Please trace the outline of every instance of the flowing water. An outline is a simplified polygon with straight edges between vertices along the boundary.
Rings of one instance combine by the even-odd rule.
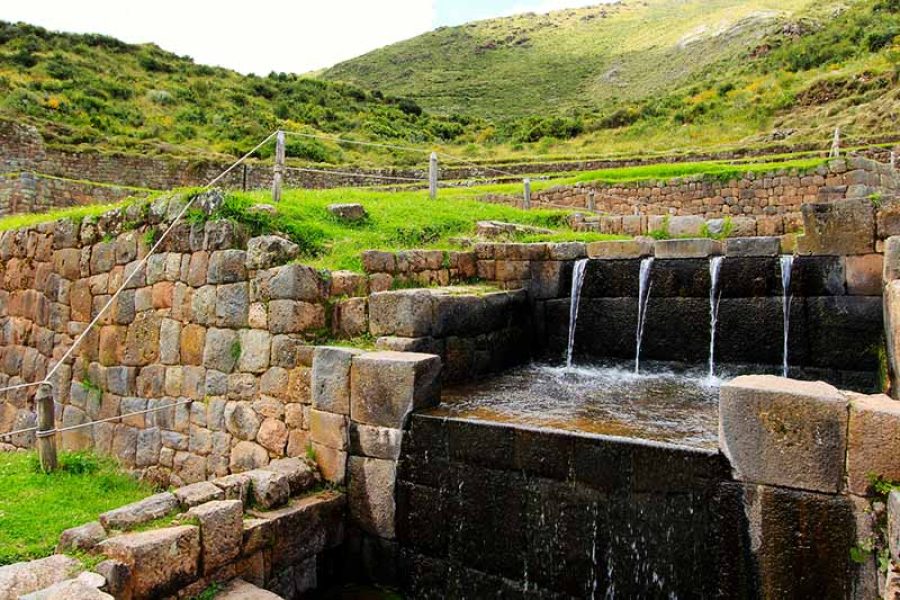
[[[783,292],[783,356],[782,373],[784,377],[788,377],[789,365],[788,367],[789,344],[790,312],[792,299],[792,295],[790,290],[791,284],[792,267],[794,259],[793,255],[782,255],[780,262],[780,267]]]
[[[571,369],[572,365],[575,334],[582,287],[587,263],[587,259],[577,260],[573,267],[570,300],[570,309],[568,339],[566,357],[566,368]]]
[[[537,363],[516,368],[488,380],[445,388],[442,393],[442,405],[428,412],[448,416],[652,440],[706,448],[715,448],[717,444],[718,392],[721,380],[708,378],[704,366],[686,369],[673,364],[647,361],[639,375],[634,373],[627,363],[619,361],[580,365],[569,368]]]
[[[634,364],[634,373],[640,373],[640,359],[641,345],[646,317],[647,303],[649,298],[652,285],[650,278],[654,257],[643,258],[640,266],[638,308],[638,320],[636,330],[636,352]]]
[[[713,378],[715,374],[715,336],[721,295],[718,291],[718,280],[722,262],[724,257],[717,256],[710,259],[709,269],[711,281],[710,290],[710,333],[709,356],[709,368],[708,377]]]

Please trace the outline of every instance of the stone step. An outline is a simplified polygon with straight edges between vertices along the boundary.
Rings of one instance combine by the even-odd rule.
[[[29,562],[16,563],[11,565],[0,567],[0,600],[17,600],[20,596],[41,590],[68,579],[78,572],[81,566],[80,562],[73,558],[62,555],[54,555],[49,557]]]
[[[281,596],[260,588],[239,578],[232,581],[228,584],[215,596],[216,600],[283,600]]]

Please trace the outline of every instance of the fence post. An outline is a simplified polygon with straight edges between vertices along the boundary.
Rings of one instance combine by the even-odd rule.
[[[595,190],[591,189],[588,193],[588,203],[587,207],[588,211],[592,212],[596,212]]]
[[[438,156],[436,152],[432,152],[429,161],[429,197],[433,200],[437,198],[438,178]]]
[[[272,196],[273,202],[277,203],[281,201],[282,194],[283,172],[285,157],[285,135],[284,131],[278,130],[276,137],[275,161],[273,173]]]
[[[830,155],[830,157],[840,157],[840,131],[839,127],[835,127],[834,135]]]
[[[524,200],[523,207],[525,210],[529,210],[531,206],[531,182],[529,178],[525,178],[523,182],[524,184]]]
[[[52,388],[49,384],[42,384],[38,387],[35,397],[37,412],[37,431],[36,435],[40,464],[43,472],[50,473],[56,470],[58,466],[56,444],[55,438],[56,434]]]

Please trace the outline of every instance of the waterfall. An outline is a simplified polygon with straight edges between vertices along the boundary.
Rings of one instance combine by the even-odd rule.
[[[782,369],[784,378],[788,376],[788,358],[789,338],[790,312],[792,297],[790,290],[791,282],[792,267],[794,258],[793,255],[782,255],[780,262],[780,266],[783,294],[783,362]]]
[[[568,338],[566,358],[566,368],[571,370],[573,358],[573,352],[577,319],[580,302],[581,289],[583,284],[587,259],[582,259],[575,262],[573,266],[570,299],[570,309]]]
[[[710,291],[710,332],[709,355],[709,371],[708,375],[711,380],[714,376],[715,370],[715,361],[714,356],[716,327],[718,318],[719,306],[721,295],[718,291],[718,284],[719,274],[724,257],[718,256],[710,258],[709,271],[711,280]]]
[[[653,261],[653,257],[643,258],[640,266],[638,308],[638,319],[636,331],[635,373],[639,373],[640,369],[640,353],[647,308],[647,302],[649,298],[651,285],[650,276]]]

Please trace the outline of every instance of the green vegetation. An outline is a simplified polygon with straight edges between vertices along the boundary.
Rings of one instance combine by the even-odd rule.
[[[835,126],[841,126],[848,144],[898,132],[896,108],[900,99],[900,11],[895,0],[627,0],[616,4],[502,18],[438,30],[335,66],[317,79],[274,73],[262,78],[197,64],[151,45],[129,45],[104,36],[60,34],[27,25],[0,23],[0,115],[34,124],[56,146],[197,157],[198,163],[213,156],[242,154],[276,128],[439,150],[469,159],[513,161],[717,150],[812,142],[824,148]],[[424,165],[426,153],[291,137],[286,150],[294,164]]]
[[[538,210],[524,211],[504,205],[479,202],[473,196],[494,188],[486,186],[478,189],[443,189],[438,201],[429,201],[427,191],[387,192],[357,189],[313,190],[286,190],[275,214],[253,211],[252,205],[271,201],[267,192],[241,193],[230,194],[215,217],[232,219],[242,223],[254,234],[276,231],[281,232],[300,245],[303,253],[302,262],[321,268],[361,270],[361,251],[369,249],[389,250],[422,248],[435,249],[451,249],[450,238],[474,234],[477,220],[498,220],[553,229],[566,238],[593,239],[610,237],[597,234],[571,234],[564,223],[566,212]],[[360,202],[370,215],[364,223],[346,223],[335,218],[326,209],[330,203]]]
[[[120,204],[94,204],[74,207],[41,213],[26,213],[7,216],[0,219],[0,231],[24,228],[46,222],[63,219],[81,220],[86,217],[98,216],[122,205]]]
[[[0,565],[42,557],[52,553],[60,535],[65,529],[94,520],[101,513],[151,495],[152,489],[118,470],[110,459],[101,459],[85,453],[60,453],[61,470],[50,475],[41,473],[36,453],[0,453]]]
[[[882,476],[869,472],[870,491],[868,512],[872,521],[872,527],[874,535],[862,540],[849,550],[851,560],[859,564],[865,564],[874,556],[879,570],[882,574],[887,572],[890,566],[890,551],[888,543],[887,516],[885,508],[889,494],[893,491],[900,490],[900,482],[887,480]],[[879,507],[876,511],[876,505]]]

